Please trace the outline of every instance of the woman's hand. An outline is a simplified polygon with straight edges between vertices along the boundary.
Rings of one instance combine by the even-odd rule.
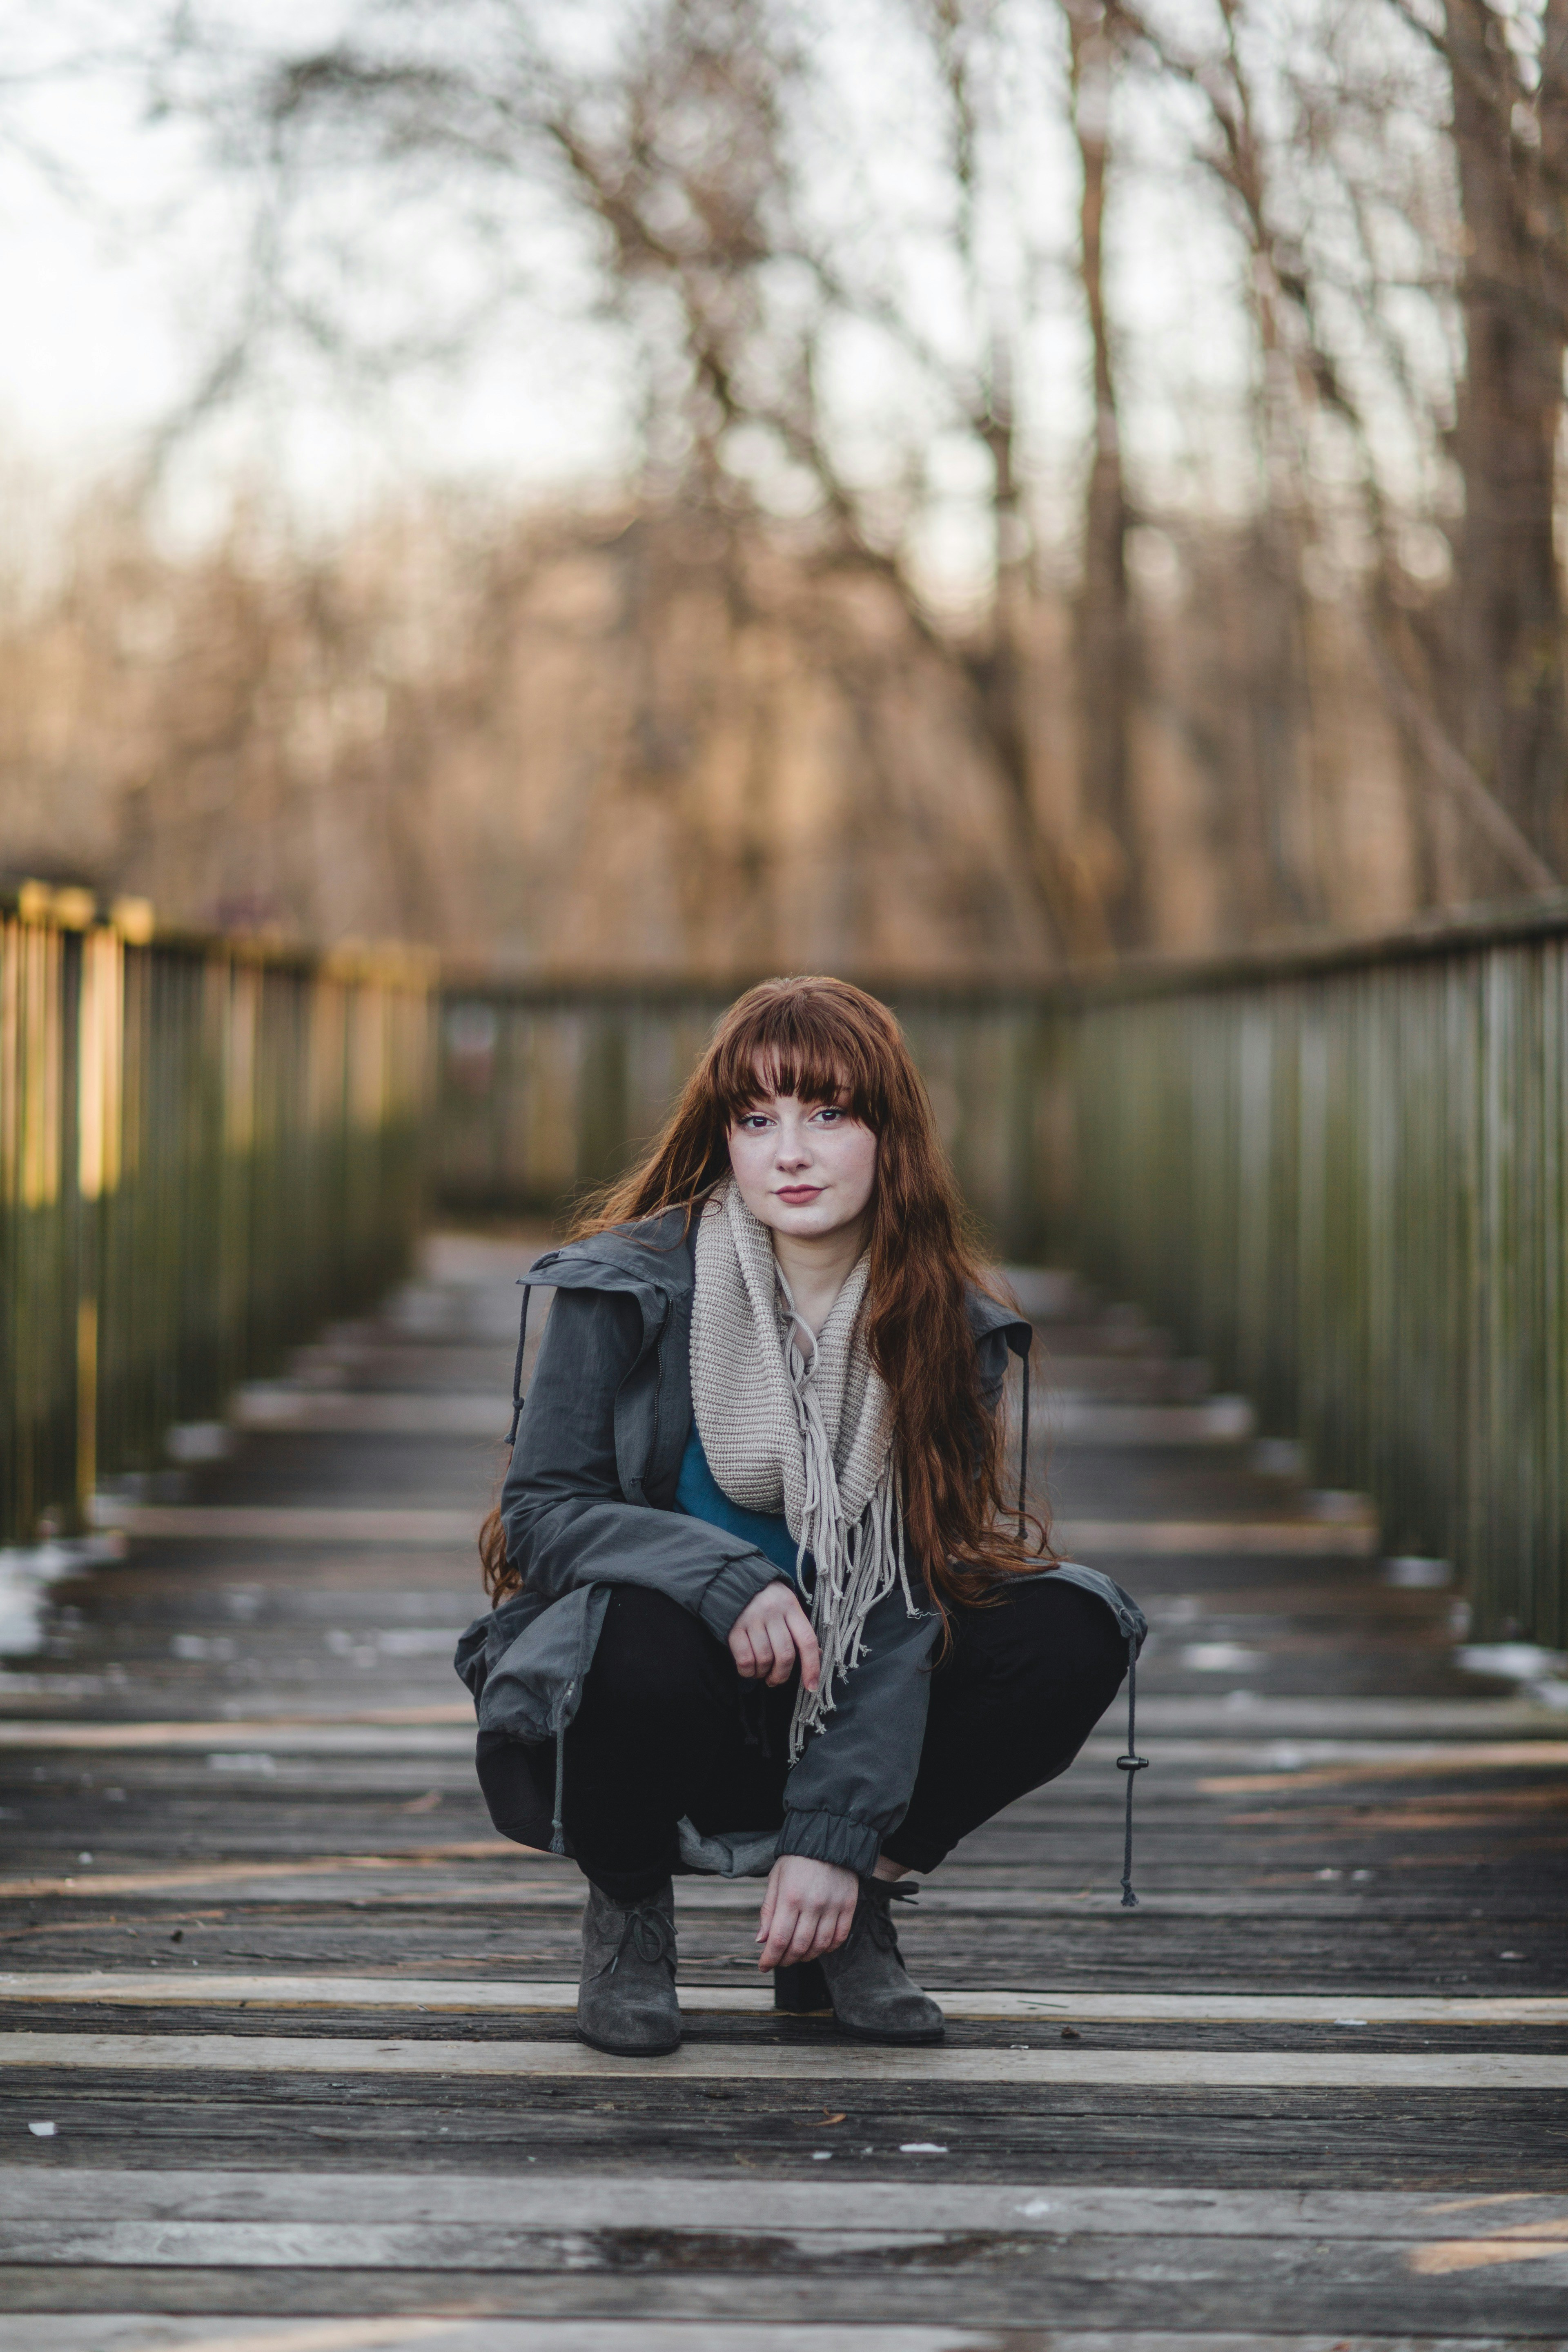
[[[798,1655],[803,1684],[809,1692],[816,1689],[820,1672],[820,1647],[805,1612],[792,1588],[775,1579],[751,1601],[731,1625],[727,1641],[738,1670],[744,1678],[762,1678],[772,1686],[787,1681]]]
[[[799,1855],[781,1856],[771,1872],[761,1912],[757,1942],[763,1946],[758,1967],[764,1970],[786,1964],[799,1964],[819,1958],[841,1946],[850,1932],[859,1891],[858,1877],[847,1869]]]

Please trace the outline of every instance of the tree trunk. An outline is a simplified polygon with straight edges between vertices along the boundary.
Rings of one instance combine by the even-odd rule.
[[[1530,103],[1506,42],[1500,13],[1485,0],[1445,0],[1446,39],[1452,80],[1454,139],[1467,245],[1461,295],[1468,360],[1452,445],[1465,488],[1465,513],[1456,533],[1454,715],[1458,740],[1468,761],[1547,863],[1563,871],[1568,790],[1568,718],[1564,698],[1562,595],[1553,532],[1556,438],[1562,415],[1564,332],[1562,296],[1561,174],[1568,142],[1568,14],[1562,0],[1548,0],[1543,79],[1537,98],[1538,144],[1520,132],[1517,112]],[[1483,894],[1510,881],[1483,851],[1477,872]]]
[[[1073,126],[1081,161],[1080,268],[1093,354],[1094,436],[1084,507],[1081,580],[1075,618],[1080,796],[1089,855],[1110,941],[1121,950],[1143,944],[1148,936],[1147,894],[1132,793],[1130,742],[1136,667],[1126,555],[1128,516],[1103,281],[1103,226],[1110,151],[1110,103],[1113,52],[1105,11],[1097,0],[1064,0],[1068,28]]]

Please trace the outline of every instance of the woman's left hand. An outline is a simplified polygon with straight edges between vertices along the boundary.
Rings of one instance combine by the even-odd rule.
[[[762,1907],[757,1942],[763,1946],[758,1963],[761,1969],[807,1962],[838,1948],[849,1935],[860,1888],[854,1872],[798,1854],[782,1856],[773,1866]]]

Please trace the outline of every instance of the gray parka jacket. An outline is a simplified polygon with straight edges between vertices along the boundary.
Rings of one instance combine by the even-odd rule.
[[[479,1727],[527,1744],[557,1740],[552,1846],[566,1851],[561,1820],[563,1733],[575,1714],[615,1584],[643,1584],[669,1594],[723,1642],[742,1608],[781,1570],[742,1537],[674,1509],[676,1484],[693,1420],[689,1364],[695,1260],[683,1211],[595,1236],[542,1255],[522,1280],[555,1293],[526,1408],[521,1413],[500,1501],[508,1553],[524,1588],[464,1633],[454,1663],[475,1696]],[[934,1610],[910,1616],[897,1586],[868,1618],[862,1660],[835,1691],[836,1706],[786,1778],[784,1829],[753,1838],[699,1837],[687,1824],[681,1848],[689,1866],[738,1874],[765,1870],[778,1854],[797,1853],[867,1874],[909,1804],[925,1730],[930,1661],[941,1627]],[[999,1403],[1009,1349],[1026,1359],[1033,1327],[991,1298],[972,1291],[968,1303],[987,1410]],[[1066,1571],[1109,1598],[1119,1590],[1092,1570]]]

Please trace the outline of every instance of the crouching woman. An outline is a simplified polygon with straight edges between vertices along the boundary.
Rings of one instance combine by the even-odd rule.
[[[567,1246],[541,1257],[525,1278],[554,1297],[498,1510],[480,1538],[491,1611],[463,1635],[456,1663],[478,1701],[478,1772],[496,1828],[523,1844],[573,1855],[588,1881],[577,2032],[594,2046],[626,2055],[668,2053],[679,2042],[672,1874],[686,1869],[767,1876],[756,1940],[784,2007],[831,2005],[843,2032],[890,2043],[939,2041],[943,2014],[903,1968],[891,1908],[900,1878],[932,1870],[963,1835],[1067,1767],[1116,1693],[1144,1629],[1136,1607],[1105,1576],[1053,1561],[1040,1524],[1005,1514],[1001,1403],[1009,1350],[1026,1359],[1033,1335],[973,1258],[923,1088],[892,1015],[868,994],[833,979],[799,979],[755,987],[729,1011],[658,1143]]]

